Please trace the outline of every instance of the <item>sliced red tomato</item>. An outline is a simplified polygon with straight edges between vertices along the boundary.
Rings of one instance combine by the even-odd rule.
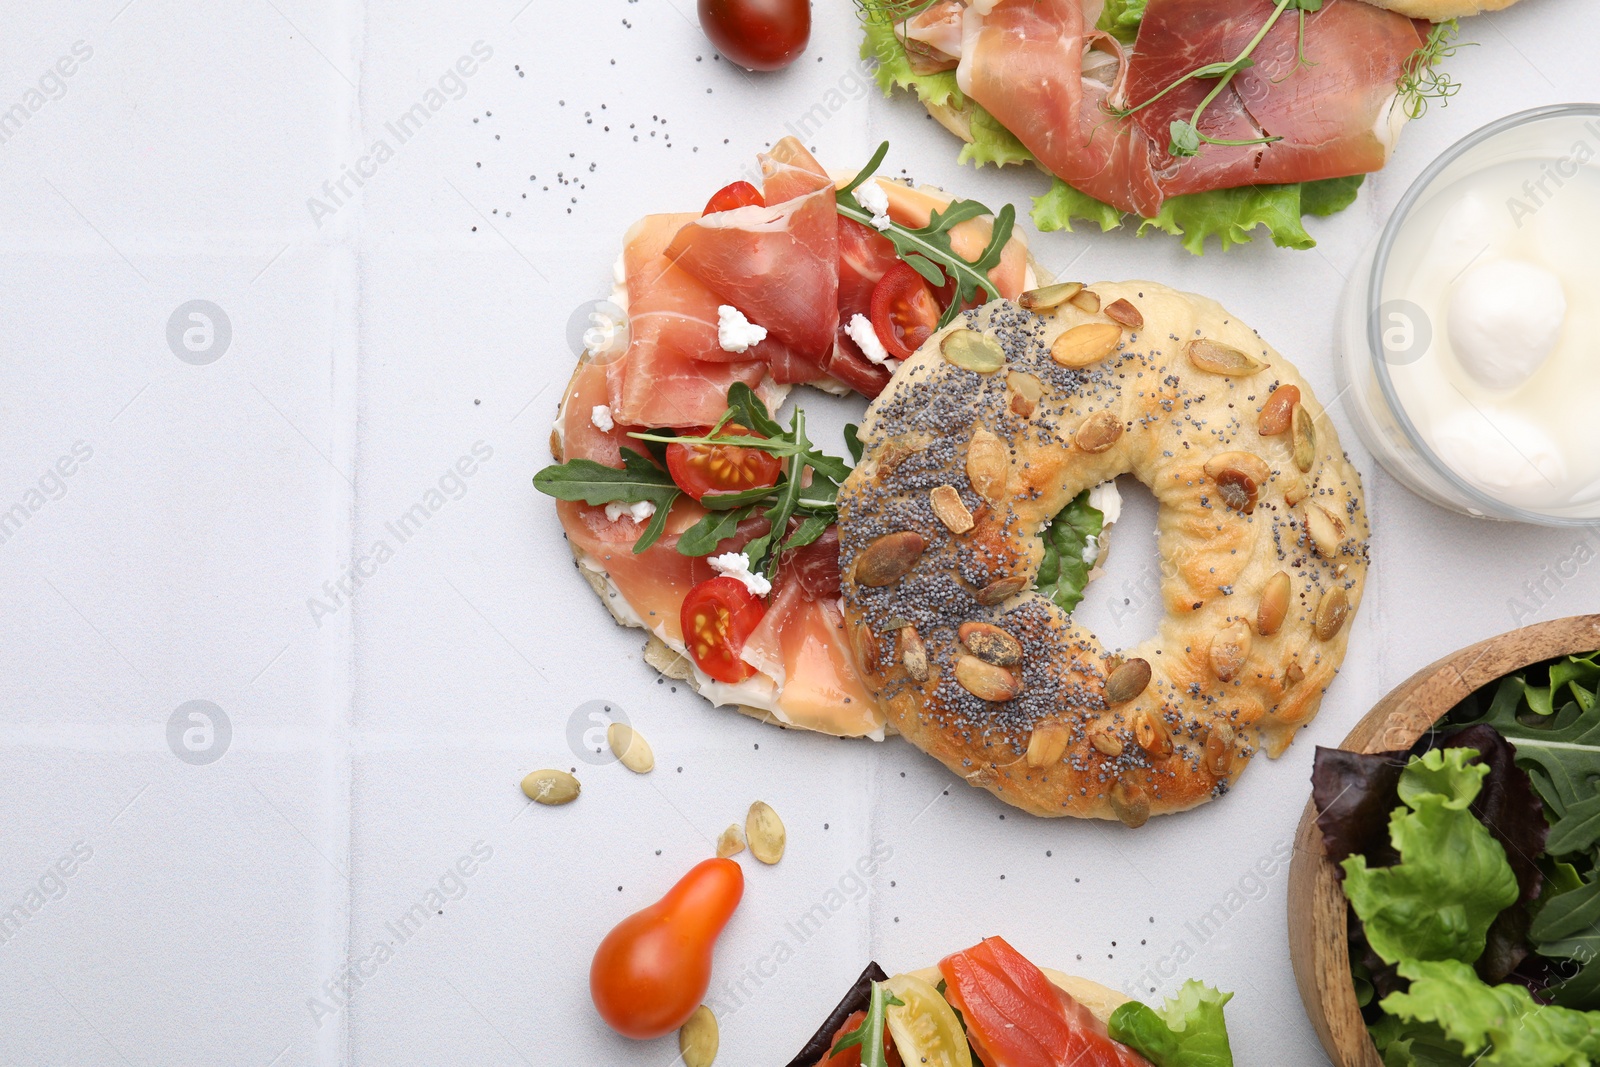
[[[815,1067],[861,1067],[861,1050],[859,1045],[854,1045],[835,1055],[825,1054]],[[865,1019],[865,1012],[857,1011],[850,1015],[832,1037],[832,1044],[836,1045],[839,1040],[859,1027]],[[887,1067],[902,1067],[902,1062],[886,1026],[884,1033],[884,1041]]]
[[[757,671],[739,657],[747,638],[761,623],[766,610],[761,600],[747,589],[743,583],[733,577],[720,576],[697,584],[690,590],[683,603],[680,615],[683,638],[692,659],[703,672],[718,681],[733,684],[746,680]]]
[[[724,187],[712,196],[705,208],[702,215],[708,215],[745,206],[766,206],[762,193],[749,182],[737,181]]]
[[[900,261],[892,243],[879,232],[854,220],[840,216],[838,220],[839,276],[838,304],[842,323],[847,323],[854,314],[870,315],[872,292],[878,282]]]
[[[907,359],[936,331],[942,309],[931,288],[914,268],[902,261],[889,270],[877,284],[872,293],[870,318],[876,333],[887,351],[897,359]]]
[[[782,463],[778,458],[758,449],[729,445],[692,445],[673,443],[666,447],[667,470],[675,483],[698,502],[709,493],[741,491],[776,484],[782,469]],[[719,436],[762,436],[736,423],[728,423],[719,431]],[[692,430],[687,436],[707,436],[710,427]]]
[[[946,982],[945,997],[961,1014],[974,1050],[988,1067],[1056,1067],[1069,1063],[1077,1067],[1148,1067],[1148,1061],[1131,1049],[1109,1038],[1105,1025],[1069,995],[1049,981],[1042,971],[999,937],[987,938],[977,946],[942,959],[938,966]]]

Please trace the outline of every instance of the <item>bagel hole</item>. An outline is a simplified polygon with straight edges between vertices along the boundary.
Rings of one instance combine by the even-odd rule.
[[[1160,590],[1163,573],[1157,538],[1157,503],[1152,493],[1134,477],[1124,475],[1115,482],[1122,500],[1120,516],[1110,530],[1101,574],[1090,582],[1082,602],[1074,612],[1074,621],[1097,634],[1108,651],[1126,650],[1138,644],[1155,632],[1164,613]]]

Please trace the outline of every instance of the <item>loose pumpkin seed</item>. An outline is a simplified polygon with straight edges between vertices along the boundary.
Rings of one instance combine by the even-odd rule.
[[[537,803],[550,806],[567,804],[578,797],[581,787],[579,781],[570,773],[554,769],[532,771],[522,780],[521,787],[524,794]]]
[[[737,824],[730,824],[719,836],[716,842],[716,855],[720,858],[728,858],[743,851],[746,846],[743,833]]]
[[[1025,590],[1029,583],[1028,577],[1019,575],[997,579],[989,583],[977,591],[973,596],[978,603],[987,607],[996,606]]]
[[[946,361],[959,368],[982,374],[994,373],[1005,366],[1006,358],[1003,349],[994,338],[974,330],[958,329],[946,335],[940,343],[940,351]]]
[[[1100,312],[1101,303],[1099,295],[1088,289],[1082,289],[1067,300],[1073,306],[1089,314]]]
[[[1204,745],[1204,762],[1207,769],[1215,778],[1225,778],[1231,773],[1235,760],[1234,746],[1236,739],[1236,734],[1232,724],[1220,721],[1213,724],[1208,731]]]
[[[761,862],[768,865],[777,864],[782,858],[786,845],[786,828],[773,808],[763,801],[755,801],[747,813],[745,831],[752,855]]]
[[[620,762],[628,769],[639,774],[649,773],[654,767],[654,760],[652,748],[640,733],[629,725],[621,723],[612,723],[607,730],[607,738],[609,746]]]
[[[1170,756],[1173,750],[1169,726],[1161,715],[1149,710],[1141,710],[1134,718],[1134,734],[1136,742],[1149,755],[1160,758]]]
[[[1319,504],[1310,504],[1304,510],[1307,536],[1318,555],[1326,559],[1333,559],[1339,551],[1343,541],[1345,531],[1344,522]]]
[[[679,1030],[679,1045],[684,1067],[711,1067],[719,1050],[719,1027],[714,1013],[702,1003]]]
[[[1094,748],[1102,754],[1112,757],[1120,757],[1124,750],[1124,745],[1109,728],[1102,726],[1097,726],[1089,731],[1089,738]]]

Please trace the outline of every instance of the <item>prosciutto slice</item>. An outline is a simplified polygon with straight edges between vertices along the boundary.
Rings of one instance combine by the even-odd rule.
[[[1328,0],[1318,12],[1306,14],[1304,52],[1308,65],[1300,65],[1298,12],[1286,10],[1251,55],[1253,65],[1240,72],[1203,113],[1199,127],[1204,134],[1222,140],[1248,140],[1268,136],[1283,138],[1268,144],[1244,146],[1203,145],[1198,157],[1179,159],[1167,154],[1171,122],[1189,118],[1216,81],[1193,79],[1133,116],[1151,143],[1164,196],[1242,185],[1293,182],[1366,173],[1382,168],[1393,142],[1391,122],[1396,87],[1409,57],[1425,42],[1427,30],[1411,20],[1357,0]],[[1249,17],[1218,18],[1217,0],[1150,0],[1128,68],[1123,95],[1131,105],[1150,99],[1184,73],[1204,64],[1231,61],[1245,48],[1271,14],[1265,3]]]
[[[1383,167],[1402,116],[1392,107],[1398,82],[1411,55],[1426,41],[1426,25],[1356,0],[1330,0],[1306,18],[1305,53],[1310,65],[1300,65],[1298,12],[1286,11],[1252,54],[1253,63],[1207,106],[1198,124],[1201,132],[1220,141],[1280,137],[1270,144],[1239,146],[1204,144],[1195,157],[1173,157],[1167,152],[1172,121],[1189,119],[1216,81],[1193,79],[1128,117],[1116,118],[1112,111],[1145,103],[1196,67],[1235,59],[1271,15],[1271,5],[1253,0],[1149,0],[1133,49],[1094,29],[1078,0],[999,0],[985,13],[977,3],[965,7],[959,87],[1013,132],[1047,169],[1077,189],[1125,211],[1152,218],[1169,196],[1248,185],[1299,182],[1371,172]]]
[[[742,362],[706,362],[706,354],[721,351],[717,338],[718,298],[695,278],[672,263],[665,250],[681,227],[697,217],[691,214],[648,215],[629,230],[624,253],[629,301],[630,344],[625,354],[606,369],[607,396],[614,420],[636,426],[659,427],[690,427],[713,424],[726,408],[726,391],[735,380],[757,388],[766,376],[766,365],[757,358]],[[769,404],[783,396],[768,389]]]
[[[750,321],[762,326],[796,358],[821,368],[831,354],[837,321],[838,245],[834,187],[825,172],[793,138],[784,138],[763,161],[766,206],[743,207],[690,221],[677,232],[666,251],[674,266],[700,281],[719,301],[738,308]]]

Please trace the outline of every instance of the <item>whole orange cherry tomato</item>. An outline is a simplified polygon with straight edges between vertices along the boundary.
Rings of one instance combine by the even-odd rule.
[[[638,1039],[657,1038],[680,1028],[700,1004],[709,985],[714,944],[742,897],[744,881],[741,865],[727,858],[713,858],[696,865],[658,902],[623,920],[603,939],[593,959],[590,976],[591,996],[602,1019],[622,1036]]]

